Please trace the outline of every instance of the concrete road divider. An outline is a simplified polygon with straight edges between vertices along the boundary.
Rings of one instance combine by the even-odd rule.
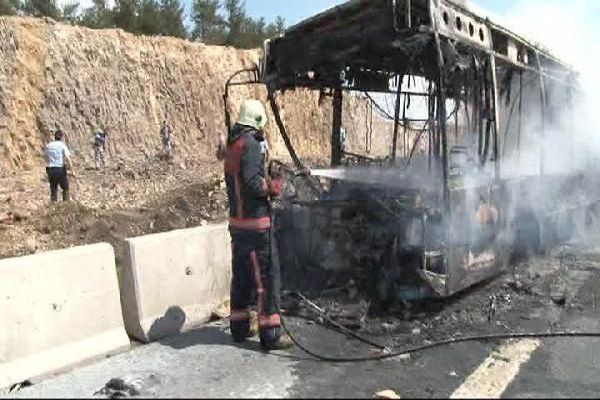
[[[173,335],[207,322],[214,310],[229,298],[231,274],[231,256],[230,237],[226,225],[215,225],[127,239],[127,253],[121,275],[121,298],[126,329],[131,336],[144,342],[149,342]]]
[[[130,343],[125,331],[121,310],[114,252],[109,244],[98,244],[22,257],[0,260],[0,388],[54,373],[84,361],[127,349]]]

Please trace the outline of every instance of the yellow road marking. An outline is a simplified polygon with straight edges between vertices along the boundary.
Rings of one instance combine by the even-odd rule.
[[[518,374],[522,365],[528,361],[541,344],[539,340],[528,340],[513,341],[502,345],[495,350],[466,380],[449,398],[456,399],[495,398],[500,398],[509,385]]]

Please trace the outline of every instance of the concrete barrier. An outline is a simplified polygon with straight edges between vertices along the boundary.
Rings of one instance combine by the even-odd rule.
[[[127,349],[130,343],[124,328],[119,299],[119,290],[113,248],[107,244],[98,244],[16,258],[0,260],[0,389],[11,385],[57,372],[84,361]]]
[[[176,231],[128,239],[124,267],[121,272],[121,298],[126,329],[131,336],[144,342],[155,341],[190,329],[208,321],[213,311],[229,298],[231,274],[231,255],[230,240],[227,225],[217,225]]]

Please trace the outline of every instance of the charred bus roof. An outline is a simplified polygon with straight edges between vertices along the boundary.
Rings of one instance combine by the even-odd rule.
[[[335,87],[340,80],[351,80],[355,89],[376,91],[382,90],[393,76],[408,74],[434,79],[439,73],[436,52],[442,51],[448,65],[461,61],[456,59],[459,54],[464,58],[472,54],[494,54],[499,68],[540,72],[551,79],[568,81],[574,74],[573,69],[542,47],[497,24],[466,6],[447,0],[351,0],[290,27],[282,36],[266,43],[263,79],[272,89],[283,89],[295,87]]]

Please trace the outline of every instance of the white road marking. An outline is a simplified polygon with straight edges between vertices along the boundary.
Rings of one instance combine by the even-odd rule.
[[[531,356],[541,345],[540,340],[528,340],[512,341],[502,345],[495,350],[465,381],[451,396],[452,399],[500,398],[509,385],[519,373],[521,366],[529,360]]]

